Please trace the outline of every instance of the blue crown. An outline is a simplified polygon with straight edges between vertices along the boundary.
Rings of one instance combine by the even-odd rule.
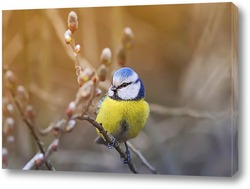
[[[133,75],[133,73],[134,73],[136,72],[132,69],[128,67],[125,67],[121,68],[115,72],[114,77],[119,78],[121,78],[122,81],[123,79],[129,77]]]

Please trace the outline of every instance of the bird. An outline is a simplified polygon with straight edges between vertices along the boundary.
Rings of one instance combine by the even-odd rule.
[[[101,124],[106,131],[112,136],[114,137],[117,142],[125,144],[127,158],[124,161],[125,165],[130,159],[130,152],[126,142],[130,139],[137,137],[140,132],[144,127],[149,116],[150,111],[149,106],[145,98],[145,91],[144,86],[142,81],[136,72],[131,68],[127,67],[123,67],[114,72],[112,80],[111,85],[107,93],[100,101],[98,107],[96,121]],[[97,129],[98,136],[95,141],[96,143],[101,144],[105,144],[110,146],[102,137],[99,131]]]

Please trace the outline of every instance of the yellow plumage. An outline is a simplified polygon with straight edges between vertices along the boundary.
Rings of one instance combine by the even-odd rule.
[[[114,100],[107,96],[104,101],[103,101],[96,119],[97,122],[102,123],[102,125],[107,132],[116,138],[118,142],[124,142],[132,138],[136,137],[144,126],[148,117],[149,113],[149,107],[147,102],[143,98],[139,100],[129,100],[125,101],[121,100]],[[99,135],[101,134],[97,131]]]

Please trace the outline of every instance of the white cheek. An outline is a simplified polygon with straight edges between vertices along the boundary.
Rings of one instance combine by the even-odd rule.
[[[121,99],[128,100],[133,99],[137,97],[140,89],[140,82],[136,83],[134,83],[124,88],[119,89],[118,91],[118,95]]]

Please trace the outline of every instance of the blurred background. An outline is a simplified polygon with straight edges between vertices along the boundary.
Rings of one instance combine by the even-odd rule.
[[[123,29],[128,26],[135,32],[135,46],[128,54],[126,66],[133,68],[143,80],[146,90],[146,100],[150,103],[151,114],[145,127],[138,137],[131,141],[144,155],[160,174],[188,175],[230,176],[238,169],[237,147],[238,87],[237,75],[238,71],[237,64],[237,12],[231,3],[209,4],[165,5],[83,8],[63,9],[29,10],[2,11],[2,28],[3,66],[7,65],[16,75],[19,83],[25,86],[30,94],[30,102],[34,107],[36,114],[36,124],[39,129],[46,128],[50,123],[62,119],[69,102],[73,100],[79,87],[76,81],[74,65],[74,57],[69,46],[65,44],[63,35],[67,28],[67,21],[68,13],[72,10],[76,12],[78,16],[79,27],[75,35],[77,43],[82,47],[80,57],[81,62],[87,62],[97,68],[100,64],[100,55],[103,48],[108,47],[112,50],[114,56],[112,65],[109,71],[109,79],[106,83],[107,87],[112,77],[112,71],[118,68],[115,54],[120,43]],[[65,171],[130,173],[128,167],[120,162],[118,153],[103,146],[92,143],[97,135],[95,130],[86,122],[78,122],[76,126],[71,133],[65,134],[60,141],[59,149],[50,158],[57,171]],[[21,169],[34,155],[38,149],[26,126],[22,121],[17,111],[15,111],[14,148],[8,155],[8,165],[2,168]],[[133,154],[132,159],[140,173],[150,173]],[[46,136],[40,136],[46,148],[53,139],[53,134]],[[3,82],[3,96],[7,95]]]

